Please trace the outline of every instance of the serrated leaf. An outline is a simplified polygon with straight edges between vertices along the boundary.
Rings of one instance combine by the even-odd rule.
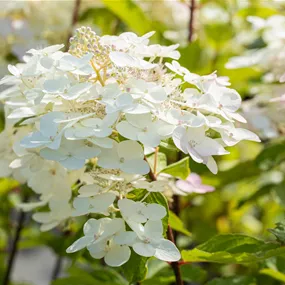
[[[226,235],[218,235],[209,240],[203,244],[192,250],[186,250],[182,251],[182,257],[185,261],[194,262],[211,262],[231,264],[232,263],[236,264],[240,264],[263,261],[271,257],[280,256],[285,254],[285,247],[281,247],[274,243],[266,243],[260,240],[245,235],[235,234],[230,234]]]
[[[179,161],[169,165],[167,167],[160,171],[162,173],[166,173],[178,178],[184,179],[184,180],[189,176],[190,172],[189,161],[189,157],[185,157]]]
[[[191,235],[191,233],[185,228],[183,223],[181,219],[171,211],[169,211],[169,223],[170,227],[174,230],[182,233],[190,237]]]

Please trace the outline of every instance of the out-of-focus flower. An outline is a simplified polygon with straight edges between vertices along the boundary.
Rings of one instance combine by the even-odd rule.
[[[198,174],[194,173],[191,173],[186,179],[186,180],[179,179],[175,184],[178,189],[173,188],[175,189],[173,190],[178,193],[177,194],[183,193],[184,194],[182,195],[195,193],[200,194],[204,194],[209,192],[213,192],[215,189],[215,188],[209,185],[204,185],[202,182],[201,178]]]

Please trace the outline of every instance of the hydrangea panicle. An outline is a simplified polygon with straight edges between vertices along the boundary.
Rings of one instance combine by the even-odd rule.
[[[181,151],[197,162],[205,164],[213,173],[217,173],[218,167],[214,159],[215,155],[225,155],[229,153],[225,148],[244,140],[259,141],[258,137],[249,131],[235,126],[236,122],[246,121],[237,112],[241,104],[241,98],[235,90],[229,88],[229,83],[215,73],[204,76],[193,74],[176,61],[165,63],[164,58],[179,60],[178,44],[168,47],[149,44],[153,32],[140,37],[130,32],[115,36],[99,36],[88,27],[78,28],[70,41],[70,48],[68,52],[61,51],[63,45],[50,46],[40,50],[30,49],[24,63],[8,67],[11,75],[3,78],[0,83],[11,86],[0,95],[5,105],[7,130],[1,135],[11,137],[14,152],[1,144],[1,164],[5,165],[1,175],[21,177],[21,182],[26,182],[39,197],[39,201],[18,205],[27,210],[48,205],[50,211],[34,213],[33,218],[42,224],[41,229],[48,230],[59,225],[71,217],[86,215],[93,216],[84,225],[84,236],[75,241],[66,251],[70,253],[87,248],[93,258],[103,258],[109,266],[120,266],[129,260],[132,247],[136,254],[147,257],[154,256],[159,259],[171,262],[180,260],[180,254],[174,243],[165,239],[162,220],[167,217],[167,210],[163,205],[146,202],[148,195],[158,195],[170,189],[171,183],[167,180],[149,181],[150,166],[145,158],[146,149],[158,147],[163,140],[169,140]],[[202,193],[212,191],[211,187],[202,185],[198,177],[192,175],[185,181],[176,182],[183,193]],[[145,189],[147,194],[143,199],[135,200],[128,193],[136,189]],[[219,137],[211,137],[212,129]],[[185,88],[185,83],[192,84],[192,88]]]

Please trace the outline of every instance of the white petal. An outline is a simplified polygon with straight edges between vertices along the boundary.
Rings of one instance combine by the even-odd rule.
[[[132,246],[135,241],[137,237],[136,233],[131,231],[125,231],[118,233],[114,238],[114,242],[119,245],[127,245]]]
[[[21,74],[19,70],[16,66],[9,64],[8,67],[9,72],[13,75],[18,78],[22,75]]]
[[[95,244],[90,244],[87,248],[91,256],[96,259],[100,259],[104,257],[106,254],[106,249],[105,251],[106,245],[107,240],[104,240],[100,242]]]
[[[33,108],[25,107],[21,107],[12,111],[7,117],[9,119],[17,119],[24,118],[36,115],[35,110],[34,112]]]
[[[89,219],[84,225],[83,229],[84,235],[89,236],[94,236],[94,234],[98,233],[100,229],[100,226],[102,222],[102,219],[98,220],[94,219]],[[106,218],[110,223],[111,219],[107,218]]]
[[[127,173],[134,174],[139,174],[144,175],[148,173],[149,173],[150,169],[148,164],[145,160],[141,159],[142,160],[129,160],[125,162],[120,164],[120,169]]]
[[[229,152],[224,149],[222,145],[219,144],[216,140],[206,137],[205,137],[201,143],[194,147],[195,151],[202,156],[221,155],[228,154]]]
[[[236,128],[234,133],[234,137],[239,140],[248,140],[258,142],[260,142],[260,138],[254,133],[246,129],[240,128]]]
[[[187,150],[192,159],[198,163],[202,163],[203,162],[203,158],[199,155],[195,149],[191,148],[191,146],[189,145],[187,145]]]
[[[94,138],[88,138],[88,142],[89,141],[98,146],[103,148],[107,148],[109,149],[113,147],[114,142],[115,141],[109,138],[98,138],[92,137]]]
[[[89,204],[90,206],[89,199],[87,198],[82,198],[76,197],[73,202],[73,205],[75,209],[72,213],[72,216],[77,216],[86,215],[89,211]]]
[[[125,223],[123,219],[119,218],[114,218],[109,222],[104,225],[104,231],[102,235],[102,238],[109,238],[115,234],[123,230],[125,230]]]
[[[47,148],[45,148],[40,150],[40,156],[48,160],[51,160],[58,161],[62,160],[66,158],[66,155],[56,150],[54,150]]]
[[[116,150],[114,149],[108,150],[110,149],[105,149],[107,150],[102,150],[101,154],[100,154],[98,162],[98,166],[108,169],[118,169],[120,165]]]
[[[127,140],[128,141],[124,141],[120,142],[117,148],[117,150],[119,158],[123,158],[126,160],[132,160],[139,159],[143,159],[144,155],[143,150],[141,146],[138,142]]]
[[[42,223],[49,223],[52,219],[50,212],[41,212],[33,214],[32,218],[37,222]]]
[[[72,100],[76,99],[81,95],[87,92],[92,86],[92,84],[88,82],[84,82],[86,83],[80,83],[73,86],[68,90],[67,94],[61,94],[62,97],[67,100]]]
[[[155,147],[159,145],[161,140],[160,136],[157,134],[153,132],[140,132],[138,135],[138,139],[143,145],[151,147]]]
[[[150,113],[146,114],[126,114],[126,118],[129,123],[135,127],[142,129],[146,127],[152,123],[152,117]]]
[[[120,135],[121,135],[126,138],[133,140],[137,140],[137,135],[139,130],[126,121],[123,121],[118,124],[117,124],[116,128]]]
[[[133,244],[133,250],[138,254],[145,257],[149,257],[154,256],[154,255],[156,251],[153,245],[146,243],[140,242]]]
[[[143,203],[132,201],[134,200],[126,199],[122,199],[118,201],[118,205],[122,215],[126,220],[130,220],[135,222],[138,223],[143,223],[147,221],[147,219],[144,214],[143,211],[144,208],[145,210],[145,206]]]
[[[91,236],[84,236],[77,240],[70,246],[66,249],[67,254],[68,253],[72,253],[80,250],[84,248],[90,244],[95,239]]]
[[[129,260],[131,253],[131,251],[129,247],[127,246],[112,246],[105,256],[104,260],[108,266],[116,267],[120,266],[124,264]]]
[[[148,219],[154,221],[160,220],[164,217],[165,217],[167,213],[165,207],[161,206],[163,205],[156,204],[152,203],[154,204],[147,204],[145,209],[144,212],[143,212]]]
[[[73,157],[67,157],[66,159],[62,160],[60,160],[60,163],[65,167],[68,169],[73,170],[75,170],[83,168],[85,164],[85,159],[80,159]]]
[[[147,93],[145,98],[151,102],[154,103],[161,103],[167,99],[167,95],[163,87],[159,86],[157,86],[153,88]]]
[[[116,66],[123,67],[133,67],[141,69],[151,69],[157,66],[155,65],[157,64],[152,64],[148,62],[141,59],[136,58],[130,55],[123,52],[111,52],[109,56],[111,60]]]
[[[65,117],[64,113],[60,112],[51,112],[41,117],[40,122],[40,129],[42,134],[47,137],[54,136],[57,134],[58,128],[58,124],[54,121],[57,120],[64,119]]]
[[[168,240],[164,239],[162,239],[159,244],[156,248],[155,254],[154,256],[159,259],[164,261],[173,262],[180,260],[181,256],[181,255],[175,244]]]
[[[73,156],[79,159],[87,159],[95,157],[99,155],[101,151],[100,150],[100,149],[96,147],[92,147],[84,146],[74,150],[72,154],[73,154]]]
[[[163,225],[161,220],[158,220],[154,221],[148,221],[144,226],[144,232],[148,237],[152,238],[157,237],[157,239],[162,238],[163,232]]]
[[[212,156],[210,156],[210,158],[209,156],[206,164],[208,168],[213,174],[217,174],[218,170],[218,167],[216,162]]]
[[[104,193],[97,195],[92,198],[88,198],[90,199],[90,203],[93,207],[94,208],[90,211],[93,213],[106,213],[108,210],[109,206],[111,206],[114,201],[116,197],[117,196],[113,193]]]
[[[99,193],[101,189],[102,188],[98,185],[96,184],[93,184],[89,185],[85,185],[80,188],[78,192],[81,194],[77,197],[88,197],[93,196]]]

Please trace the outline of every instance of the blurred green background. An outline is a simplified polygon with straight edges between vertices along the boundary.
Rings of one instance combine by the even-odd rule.
[[[266,118],[274,135],[269,136],[264,132],[265,128],[254,128],[254,124],[248,125],[262,137],[262,143],[244,142],[230,148],[230,155],[218,159],[220,172],[214,176],[204,166],[190,162],[191,171],[201,174],[204,183],[216,186],[216,191],[203,195],[184,196],[181,202],[181,219],[191,233],[190,237],[180,234],[178,238],[178,246],[188,249],[204,242],[219,233],[242,233],[266,240],[275,240],[274,235],[267,230],[275,227],[275,223],[284,221],[285,193],[285,147],[282,127],[284,110],[275,107],[260,98],[266,94],[275,98],[276,87],[285,89],[277,80],[265,83],[264,76],[271,67],[257,65],[231,69],[225,67],[232,57],[266,47],[261,30],[256,30],[248,20],[248,16],[256,16],[266,19],[275,15],[285,15],[285,1],[239,0],[162,1],[126,0],[110,1],[84,0],[80,1],[77,21],[71,23],[77,1],[2,1],[0,15],[0,77],[7,72],[7,64],[22,60],[24,54],[27,49],[58,43],[68,43],[68,37],[77,26],[88,25],[99,34],[119,34],[126,31],[132,31],[140,35],[153,30],[157,31],[152,42],[167,45],[179,43],[181,55],[180,63],[191,71],[203,75],[217,70],[219,76],[226,76],[245,101],[243,111],[250,122]],[[30,280],[27,284],[43,285],[48,284],[61,285],[118,284],[127,284],[118,273],[119,270],[106,268],[100,262],[93,259],[85,253],[66,257],[65,249],[81,232],[82,221],[73,222],[70,232],[59,229],[46,233],[41,233],[37,224],[26,213],[24,227],[19,245],[19,251],[24,253],[23,263],[33,261],[34,255],[25,255],[38,248],[48,247],[53,252],[43,256],[51,259],[48,276],[39,281],[31,276],[18,277],[16,270],[13,275],[16,284],[22,284],[19,279]],[[230,284],[245,285],[266,285],[285,284],[285,257],[280,256],[263,262],[244,265],[207,263],[186,265],[184,270],[189,284],[226,285]],[[15,205],[27,195],[32,195],[28,189],[20,191],[17,182],[3,177],[0,181],[0,278],[4,274],[8,249],[15,230],[17,213],[14,209]],[[148,279],[140,284],[150,285],[171,284],[174,279],[173,274],[158,261],[151,261],[149,265]],[[51,282],[52,275],[56,275],[59,267],[61,272],[67,272],[64,278]],[[279,240],[285,241],[285,233],[281,228]],[[191,2],[195,4],[191,18]],[[4,128],[5,122],[1,120],[0,129]],[[45,262],[40,258],[38,266]]]

